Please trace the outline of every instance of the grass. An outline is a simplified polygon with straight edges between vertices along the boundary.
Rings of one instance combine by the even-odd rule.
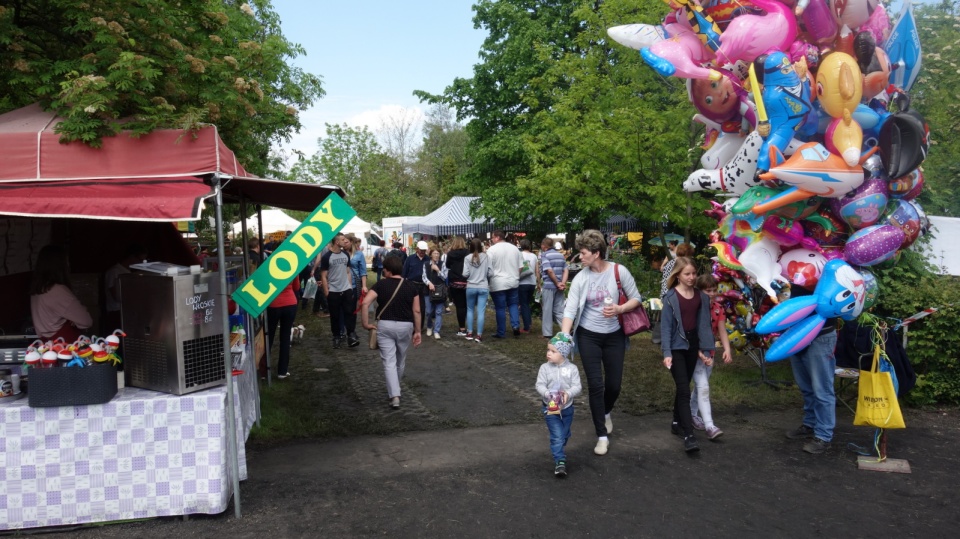
[[[370,434],[379,435],[428,428],[459,428],[469,426],[460,421],[417,422],[415,418],[372,413],[367,410],[351,386],[350,380],[338,361],[330,356],[328,345],[319,341],[329,334],[328,319],[317,319],[308,310],[300,312],[297,322],[307,328],[305,341],[292,347],[290,370],[295,374],[284,381],[274,380],[271,386],[260,382],[262,421],[251,432],[251,442],[255,447],[301,439],[312,439]],[[651,343],[649,332],[631,337],[631,347],[627,350],[622,391],[617,406],[618,411],[636,415],[672,410],[675,387],[669,372],[663,367],[660,347]],[[728,413],[742,407],[757,409],[800,409],[802,400],[795,386],[778,389],[760,383],[760,369],[749,357],[737,354],[733,364],[715,366],[711,379],[711,404],[717,413]],[[520,338],[493,339],[496,323],[491,301],[485,318],[484,345],[529,366],[531,381],[545,358],[546,340],[541,338],[540,318],[534,317],[531,333]],[[768,378],[778,380],[792,380],[789,363],[768,364]],[[444,324],[447,331],[456,324],[454,314],[445,315]]]

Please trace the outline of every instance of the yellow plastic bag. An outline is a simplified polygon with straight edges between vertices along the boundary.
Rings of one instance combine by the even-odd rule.
[[[904,422],[890,373],[879,371],[880,346],[876,346],[871,370],[867,371],[861,370],[858,383],[858,399],[854,425],[871,426],[887,429],[905,428]]]

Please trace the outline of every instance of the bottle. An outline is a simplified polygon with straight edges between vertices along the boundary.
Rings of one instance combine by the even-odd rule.
[[[614,302],[614,300],[612,296],[607,292],[603,300],[603,302],[605,307],[609,306],[613,306]]]

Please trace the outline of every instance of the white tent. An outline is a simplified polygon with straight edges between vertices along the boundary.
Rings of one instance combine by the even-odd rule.
[[[341,229],[341,233],[346,234],[352,234],[366,241],[366,237],[371,231],[371,224],[361,219],[357,216],[355,216]]]
[[[960,234],[960,218],[956,218],[936,216],[929,216],[931,227],[931,239],[928,244],[921,246],[914,244],[920,251],[924,253],[928,261],[939,269],[941,273],[956,276],[960,275],[960,251],[953,243]]]
[[[281,210],[276,209],[262,210],[263,232],[266,234],[283,231],[295,231],[302,223],[289,216]],[[258,229],[258,220],[255,214],[247,219],[247,225],[248,233]],[[231,226],[234,234],[240,234],[242,225],[239,221]]]

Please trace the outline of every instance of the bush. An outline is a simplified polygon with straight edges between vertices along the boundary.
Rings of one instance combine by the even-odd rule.
[[[906,249],[895,266],[885,268],[871,269],[878,279],[880,286],[879,302],[873,309],[874,314],[899,321],[927,308],[940,307],[939,311],[908,326],[907,331],[907,355],[918,376],[917,385],[907,398],[908,402],[923,405],[960,403],[960,318],[950,304],[960,297],[960,281],[953,277],[936,274],[921,254]]]
[[[629,252],[612,253],[611,260],[622,265],[628,269],[636,282],[637,288],[644,299],[660,297],[660,283],[662,275],[659,271],[651,269],[650,264],[643,256],[637,253]]]

